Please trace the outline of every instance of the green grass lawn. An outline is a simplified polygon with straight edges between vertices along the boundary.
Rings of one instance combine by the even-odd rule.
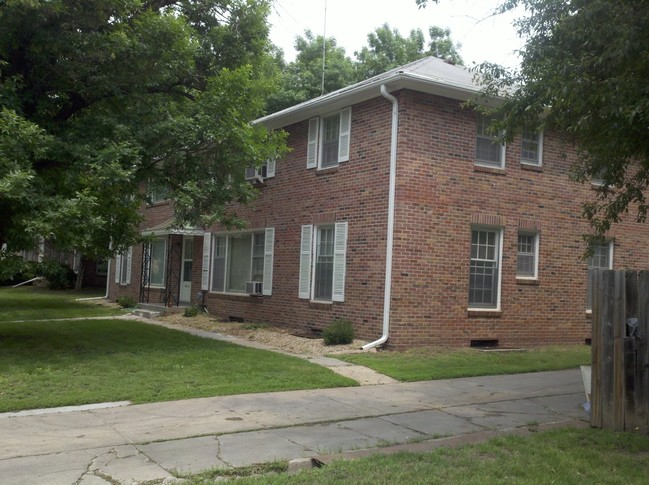
[[[301,472],[295,475],[273,474],[237,480],[237,484],[329,484],[348,483],[373,485],[382,483],[399,484],[460,484],[465,485],[508,484],[576,484],[591,485],[595,484],[644,485],[649,477],[649,437],[645,436],[592,429],[573,429],[567,428],[538,433],[527,437],[508,435],[482,443],[454,449],[442,448],[427,453],[402,453],[391,455],[376,455],[352,461],[338,461],[322,468]],[[188,483],[195,485],[213,483],[219,471],[192,476]]]
[[[92,303],[76,302],[75,299],[80,298],[105,295],[101,290],[92,292],[56,291],[25,286],[17,288],[4,287],[0,288],[0,322],[4,322],[20,320],[31,320],[106,316],[124,314],[123,310],[98,305]]]
[[[446,350],[416,349],[404,352],[389,351],[374,353],[337,355],[336,358],[352,363],[365,366],[403,382],[477,376],[532,372],[567,369],[590,364],[591,358],[591,348],[582,344],[581,346],[555,346],[512,352],[487,352],[474,349]]]
[[[139,403],[244,393],[351,386],[357,382],[338,375],[327,369],[300,359],[271,352],[242,347],[223,342],[205,339],[161,327],[135,321],[93,320],[17,323],[0,322],[0,412],[110,401],[129,400]]]

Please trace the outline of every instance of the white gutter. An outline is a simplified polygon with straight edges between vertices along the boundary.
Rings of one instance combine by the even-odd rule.
[[[304,102],[258,119],[253,121],[252,124],[261,124],[270,129],[275,129],[284,127],[315,115],[361,102],[374,97],[375,88],[390,85],[392,91],[406,88],[421,91],[423,87],[427,87],[434,92],[445,97],[464,100],[468,99],[480,92],[480,86],[436,78],[432,78],[419,74],[397,71],[387,76],[379,77],[379,79],[365,81]]]
[[[399,109],[398,100],[388,92],[384,84],[381,84],[381,95],[392,103],[391,145],[390,154],[389,202],[388,209],[388,219],[386,253],[385,283],[384,296],[383,321],[383,329],[382,336],[377,340],[367,344],[362,347],[363,351],[374,347],[382,345],[388,340],[389,336],[390,313],[391,303],[392,264],[394,231],[394,223],[396,183],[397,141],[398,137]]]

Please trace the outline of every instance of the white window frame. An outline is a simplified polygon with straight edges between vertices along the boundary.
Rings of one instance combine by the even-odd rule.
[[[126,250],[121,253],[118,253],[115,258],[115,283],[122,285],[127,285],[131,283],[132,263],[132,246]]]
[[[150,205],[154,205],[166,202],[169,200],[168,193],[169,195],[169,189],[160,187],[154,188],[152,179],[147,180],[147,193],[149,197],[150,201]]]
[[[202,290],[217,294],[246,295],[245,289],[241,291],[229,290],[227,289],[231,263],[230,258],[230,253],[231,239],[236,235],[251,235],[250,270],[250,275],[248,281],[252,281],[253,261],[255,257],[254,253],[255,235],[264,234],[263,260],[262,291],[263,296],[272,296],[272,284],[274,249],[274,228],[271,227],[257,230],[235,232],[206,233],[204,236],[203,257]],[[223,290],[213,290],[214,276],[213,272],[214,258],[216,254],[215,247],[220,237],[225,238],[225,247],[223,277]]]
[[[477,225],[471,227],[471,236],[470,243],[471,251],[469,255],[469,273],[468,290],[469,310],[488,311],[501,311],[502,277],[502,263],[504,231],[503,227],[485,226]],[[488,305],[471,302],[471,268],[474,260],[481,261],[490,261],[492,260],[481,259],[472,257],[473,235],[474,231],[487,232],[492,232],[496,234],[497,239],[495,246],[498,252],[496,259],[497,269],[497,283],[494,289],[496,292],[496,300],[495,305]]]
[[[540,167],[542,166],[543,152],[543,130],[533,133],[529,133],[523,132],[521,135],[521,163],[525,165],[535,166]],[[537,143],[537,155],[536,159],[524,158],[523,155],[523,146],[526,141],[529,141]],[[529,137],[530,134],[537,137],[536,141]]]
[[[481,132],[481,124],[486,122],[487,126],[491,122],[491,118],[478,114],[476,118],[475,159],[475,165],[485,167],[500,169],[505,169],[506,149],[506,144],[498,142],[498,135],[489,135]],[[492,143],[497,145],[499,149],[498,162],[487,160],[478,159],[478,140],[480,139],[490,140]]]
[[[344,162],[348,161],[350,157],[351,119],[351,106],[341,110],[332,112],[310,119],[308,123],[307,169],[316,168],[320,170],[333,168]],[[323,154],[324,124],[323,120],[336,115],[339,115],[338,150],[338,155],[336,163],[322,167]]]
[[[331,224],[311,225],[303,225],[301,229],[301,235],[298,294],[299,298],[321,303],[344,302],[345,298],[346,260],[348,232],[348,222],[344,221]],[[315,277],[318,231],[334,226],[334,247],[332,281],[332,299],[315,299],[314,295],[315,289]]]
[[[587,285],[586,308],[587,313],[592,312],[592,281],[591,270],[603,269],[604,270],[613,270],[614,244],[614,240],[607,240],[602,243],[596,245],[597,249],[606,246],[608,266],[597,266],[593,265],[593,259],[594,255],[588,256],[587,265],[588,270],[587,275]]]
[[[599,172],[591,177],[591,185],[595,187],[603,187],[607,185],[604,178],[606,174],[605,169],[601,169]]]
[[[276,159],[269,159],[263,164],[259,167],[250,166],[246,168],[245,175],[246,180],[253,182],[257,180],[262,182],[267,179],[275,176]],[[258,180],[249,176],[249,172],[254,169],[255,176],[260,178]]]
[[[538,278],[539,247],[539,233],[532,231],[519,230],[517,236],[517,241],[516,278],[523,280],[537,280]],[[531,236],[533,239],[533,253],[524,253],[525,255],[533,257],[533,275],[519,274],[518,269],[518,258],[521,254],[519,245],[520,241],[519,240],[520,236]]]

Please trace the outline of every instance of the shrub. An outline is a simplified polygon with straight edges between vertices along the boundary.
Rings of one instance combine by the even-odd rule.
[[[30,268],[26,262],[19,256],[5,256],[4,254],[0,254],[0,286],[16,284],[30,279],[36,276],[32,268]]]
[[[67,265],[52,261],[45,260],[38,264],[37,272],[39,276],[42,276],[47,280],[49,289],[66,289],[73,288],[77,277],[75,272]]]
[[[0,285],[7,285],[20,283],[31,279],[37,276],[42,276],[47,280],[49,289],[68,289],[74,287],[76,279],[76,275],[72,269],[68,266],[54,261],[45,260],[41,262],[31,261],[25,261],[19,256],[7,256],[0,258]]]
[[[136,306],[136,302],[134,298],[130,296],[124,295],[125,296],[120,296],[116,298],[116,303],[120,305],[121,307],[126,308],[132,308]]]
[[[198,315],[199,311],[199,307],[195,305],[191,305],[191,306],[185,308],[184,312],[184,316],[187,317],[195,317]]]
[[[323,330],[323,337],[325,345],[340,345],[352,343],[355,335],[353,325],[351,321],[342,319],[336,319],[327,327]]]

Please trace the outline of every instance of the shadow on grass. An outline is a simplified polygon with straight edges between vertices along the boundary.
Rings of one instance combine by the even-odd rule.
[[[0,323],[0,412],[111,401],[128,400],[138,403],[244,393],[323,388],[358,385],[355,381],[339,376],[331,371],[297,358],[266,351],[237,346],[229,343],[200,338],[180,332],[135,321],[111,320],[80,320],[72,321],[18,323]]]

